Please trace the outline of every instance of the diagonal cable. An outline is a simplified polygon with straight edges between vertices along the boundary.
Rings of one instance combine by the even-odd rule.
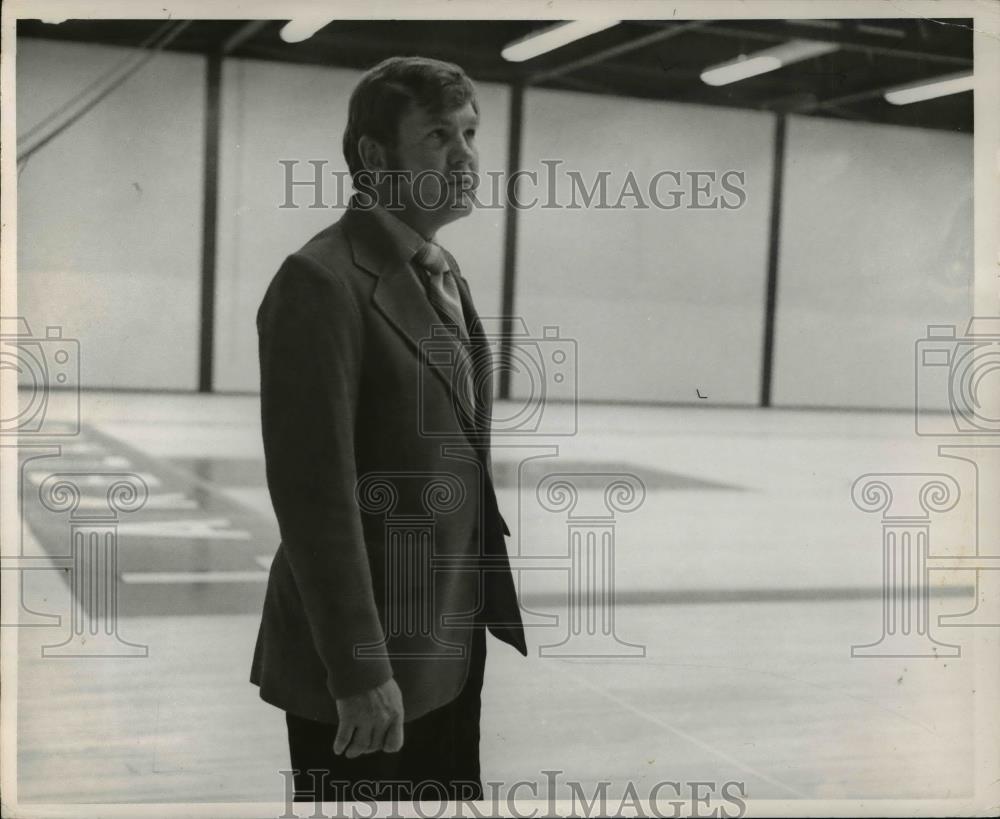
[[[24,162],[59,135],[69,128],[136,73],[151,60],[190,25],[191,21],[179,21],[171,31],[133,66],[125,73],[105,88],[84,107],[64,121],[53,130],[17,155],[17,163]]]
[[[31,127],[17,136],[17,143],[22,144],[29,137],[41,130],[50,122],[83,100],[87,95],[134,62],[143,58],[141,54],[132,53],[93,80],[84,88]],[[154,42],[173,26],[173,22],[168,22],[157,29],[140,43],[137,48],[143,50],[152,46]]]

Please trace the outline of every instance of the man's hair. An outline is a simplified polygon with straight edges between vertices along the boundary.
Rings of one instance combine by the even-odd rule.
[[[349,103],[348,120],[343,139],[343,150],[350,174],[355,177],[364,167],[358,148],[360,138],[366,135],[391,149],[396,145],[400,120],[411,104],[425,108],[434,115],[460,108],[470,101],[478,114],[478,104],[473,84],[463,70],[455,64],[422,57],[392,57],[381,62],[366,72],[352,92]]]

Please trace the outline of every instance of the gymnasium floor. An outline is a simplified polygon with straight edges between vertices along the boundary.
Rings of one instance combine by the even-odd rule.
[[[908,413],[581,406],[579,435],[562,440],[503,439],[493,449],[501,508],[514,531],[508,546],[523,557],[549,557],[547,570],[522,572],[522,603],[534,613],[527,659],[490,636],[484,699],[482,755],[485,781],[536,781],[539,799],[547,797],[545,771],[559,770],[559,798],[573,779],[589,794],[604,779],[620,794],[631,779],[640,794],[659,781],[741,781],[751,799],[958,798],[972,793],[975,660],[969,629],[934,627],[937,640],[961,646],[961,656],[948,658],[851,658],[851,645],[877,641],[883,628],[880,517],[856,509],[849,492],[856,477],[869,472],[948,472],[967,485],[962,463],[937,457],[935,443],[914,436]],[[256,397],[89,393],[82,396],[83,429],[60,453],[25,466],[28,487],[50,472],[99,467],[139,472],[160,501],[119,523],[119,637],[149,650],[147,656],[112,658],[42,657],[41,647],[65,640],[71,596],[62,571],[24,571],[23,606],[32,611],[64,618],[17,630],[19,802],[270,801],[283,800],[287,759],[282,713],[260,701],[247,679],[267,571],[278,538],[265,485]],[[549,471],[578,474],[584,503],[600,504],[602,473],[629,473],[641,479],[646,495],[639,509],[615,516],[615,631],[623,647],[644,646],[645,656],[539,657],[539,647],[561,643],[566,633],[565,517],[539,506],[534,484]],[[27,492],[24,555],[67,554],[68,518],[33,507]],[[975,590],[969,573],[934,572],[933,614],[968,610]],[[972,500],[966,491],[956,509],[933,519],[931,552],[961,548]],[[549,456],[517,470],[526,453]],[[542,614],[558,614],[559,625],[549,625]]]

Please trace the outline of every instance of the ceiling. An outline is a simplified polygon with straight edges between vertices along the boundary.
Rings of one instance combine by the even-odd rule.
[[[965,132],[973,132],[972,91],[899,107],[886,102],[881,93],[892,87],[929,78],[972,70],[972,20],[882,19],[876,20],[628,21],[523,63],[506,63],[499,54],[506,44],[557,21],[365,20],[333,21],[304,43],[287,44],[278,35],[285,21],[196,20],[167,45],[168,50],[287,62],[366,69],[387,56],[416,54],[457,62],[476,80],[515,83],[601,94],[734,107]],[[836,51],[721,87],[709,86],[699,79],[702,69],[794,39],[816,40],[838,44]],[[163,20],[70,20],[55,26],[35,20],[18,20],[18,36],[137,47],[163,27]]]

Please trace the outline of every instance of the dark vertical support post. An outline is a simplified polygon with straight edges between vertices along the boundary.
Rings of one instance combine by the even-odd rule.
[[[778,114],[776,121],[775,128],[768,260],[762,364],[762,374],[760,400],[760,406],[767,407],[771,406],[772,375],[777,294],[783,177],[785,157],[786,114]]]
[[[220,132],[221,83],[223,58],[221,54],[214,53],[207,55],[206,76],[204,162],[202,229],[201,290],[199,364],[199,393],[211,393],[213,386],[217,227]]]
[[[510,370],[512,319],[514,310],[518,213],[516,192],[517,185],[514,176],[520,168],[522,140],[524,85],[521,81],[511,85],[506,188],[502,295],[501,310],[503,325],[499,348],[499,397],[507,400],[510,396]]]
[[[500,359],[497,363],[500,370],[500,398],[510,398],[510,367],[512,318],[514,314],[514,291],[517,274],[517,224],[518,208],[514,205],[517,201],[517,181],[513,176],[521,169],[521,138],[524,122],[524,83],[516,82],[510,86],[510,119],[507,140],[507,170],[506,205],[504,212],[503,271],[503,290],[500,302],[500,313],[503,317],[503,327],[500,339]]]

